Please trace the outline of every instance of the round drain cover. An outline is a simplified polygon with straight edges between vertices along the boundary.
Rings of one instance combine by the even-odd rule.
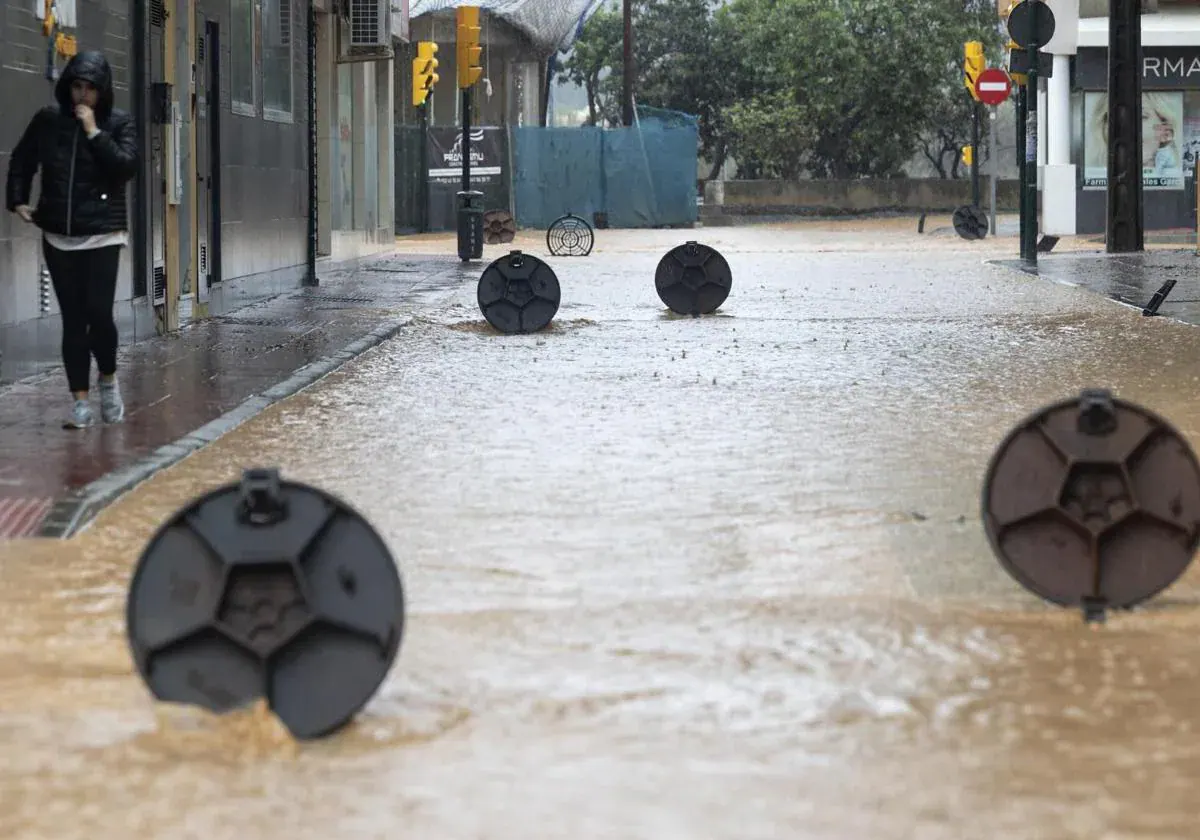
[[[701,315],[713,313],[724,303],[731,291],[732,277],[729,265],[723,256],[713,248],[693,241],[689,241],[670,250],[661,259],[655,273],[656,290],[663,303],[674,312],[685,315]]]
[[[549,265],[536,257],[517,251],[512,252],[492,262],[481,275],[477,289],[478,305],[488,323],[502,333],[512,334],[537,332],[549,325],[560,307],[561,289],[556,275]]]
[[[127,634],[138,671],[156,698],[225,712],[262,697],[297,739],[325,736],[348,722],[377,691],[399,651],[404,621],[404,595],[400,575],[388,549],[376,531],[344,502],[318,489],[279,478],[277,470],[246,470],[241,483],[220,487],[185,504],[152,537],[136,565],[127,602]]]
[[[1129,608],[1165,589],[1187,569],[1200,542],[1200,466],[1187,442],[1169,423],[1144,408],[1112,397],[1106,390],[1088,390],[1078,398],[1048,406],[1024,420],[1001,442],[988,467],[982,493],[983,523],[990,543],[1001,564],[1021,585],[1050,602],[1068,606],[1099,604],[1112,608]]]

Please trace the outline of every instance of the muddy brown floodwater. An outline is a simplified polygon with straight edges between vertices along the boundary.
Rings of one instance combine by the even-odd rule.
[[[600,232],[593,257],[555,261],[565,299],[554,328],[539,336],[499,337],[481,328],[472,282],[421,308],[401,335],[131,492],[74,541],[3,544],[0,559],[0,838],[288,838],[646,838],[650,840],[1195,838],[1200,757],[1200,571],[1196,567],[1152,604],[1095,628],[1040,603],[1007,577],[989,552],[978,519],[980,482],[991,450],[1031,410],[1089,387],[1107,387],[1168,417],[1193,444],[1200,439],[1200,330],[1123,309],[1094,295],[981,264],[983,256],[1012,256],[1014,241],[965,244],[864,223],[695,231],[730,258],[735,288],[721,315],[697,320],[666,317],[651,284],[657,256],[684,238],[681,232]],[[199,492],[234,479],[245,465],[279,465],[288,477],[319,484],[357,506],[386,537],[402,567],[411,611],[402,650],[388,681],[351,727],[320,743],[295,744],[262,707],[223,717],[154,704],[133,669],[124,638],[123,600],[136,556],[161,519]]]

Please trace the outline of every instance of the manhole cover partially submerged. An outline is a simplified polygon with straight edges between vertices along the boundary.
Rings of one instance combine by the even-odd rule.
[[[731,291],[732,277],[730,266],[724,257],[712,247],[694,241],[690,241],[669,250],[661,259],[655,273],[655,288],[663,303],[677,314],[699,316],[713,313],[724,303]]]
[[[561,289],[556,275],[549,265],[535,257],[518,251],[514,251],[492,262],[483,272],[477,285],[477,300],[479,308],[489,324],[502,333],[516,334],[537,332],[549,325],[559,309],[561,298]]]
[[[362,517],[336,498],[311,486],[280,480],[275,470],[246,470],[242,480],[196,498],[174,514],[150,540],[135,569],[127,604],[127,634],[138,671],[156,699],[226,712],[262,697],[297,739],[325,736],[348,722],[376,692],[399,651],[404,619],[404,596],[399,573],[383,540]]]
[[[1112,397],[1107,391],[1094,390],[1040,410],[1019,424],[998,447],[988,468],[983,488],[982,509],[985,531],[998,560],[1019,583],[1047,601],[1066,606],[1081,606],[1091,618],[1107,608],[1129,608],[1150,598],[1178,579],[1190,564],[1200,540],[1200,465],[1186,441],[1169,423],[1144,408]]]

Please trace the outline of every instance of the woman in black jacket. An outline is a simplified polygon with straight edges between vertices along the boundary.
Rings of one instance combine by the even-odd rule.
[[[117,331],[113,311],[121,247],[128,244],[125,184],[137,173],[138,147],[134,123],[129,114],[113,107],[112,73],[107,59],[100,52],[82,52],[70,60],[54,88],[57,104],[41,109],[33,118],[11,155],[6,187],[6,209],[42,229],[44,255],[61,311],[63,360],[70,390],[75,400],[65,427],[84,428],[94,421],[89,399],[91,357],[95,358],[99,374],[102,419],[112,424],[123,420],[124,408],[116,378]],[[33,178],[40,168],[40,194],[36,209],[29,207]]]

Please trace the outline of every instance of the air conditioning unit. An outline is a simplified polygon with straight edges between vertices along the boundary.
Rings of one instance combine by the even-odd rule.
[[[339,0],[336,18],[337,24],[337,63],[384,61],[394,58],[394,52],[391,29],[392,5],[393,0]]]

